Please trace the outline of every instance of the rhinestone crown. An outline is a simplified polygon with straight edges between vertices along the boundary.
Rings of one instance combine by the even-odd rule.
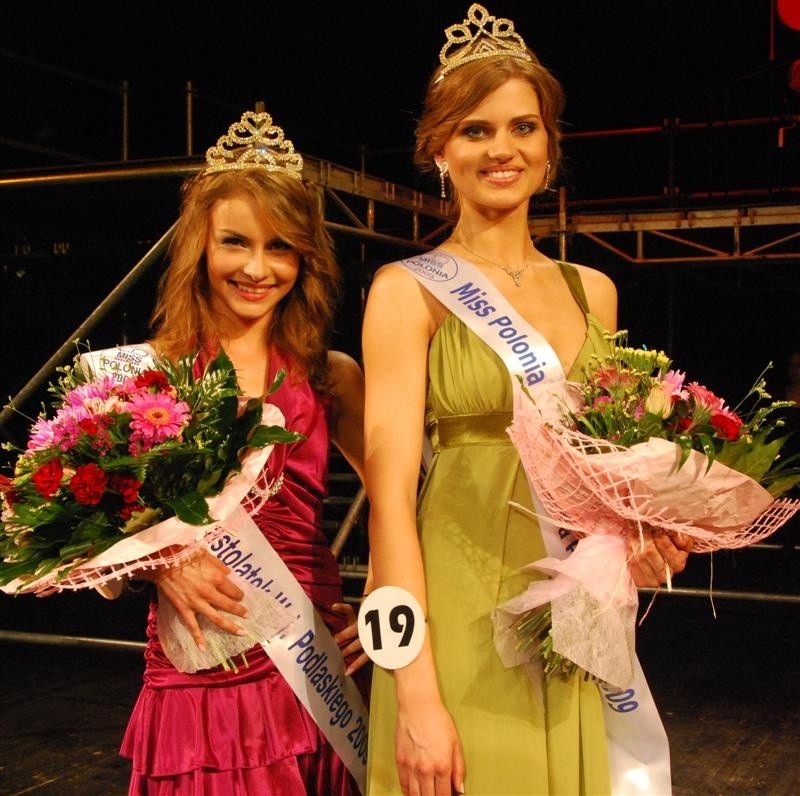
[[[475,2],[469,8],[466,19],[445,29],[446,41],[440,52],[439,58],[442,66],[435,82],[440,81],[450,72],[466,63],[487,57],[506,56],[531,61],[525,42],[519,34],[514,31],[514,23],[509,19],[493,17],[485,7]]]
[[[285,138],[282,128],[273,125],[271,115],[262,111],[246,111],[239,121],[229,127],[227,134],[219,138],[215,146],[210,147],[206,153],[207,166],[203,173],[208,173],[249,168],[263,168],[272,172],[283,172],[302,179],[303,159],[299,152],[295,152],[293,143]]]

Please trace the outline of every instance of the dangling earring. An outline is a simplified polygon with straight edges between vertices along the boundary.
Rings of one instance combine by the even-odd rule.
[[[551,170],[551,161],[548,159],[546,163],[546,167],[544,181],[544,185],[542,191],[545,192],[548,190]]]
[[[446,177],[449,171],[448,165],[446,161],[442,160],[443,161],[435,161],[439,171],[441,190],[440,194],[442,199],[447,199],[446,188]]]

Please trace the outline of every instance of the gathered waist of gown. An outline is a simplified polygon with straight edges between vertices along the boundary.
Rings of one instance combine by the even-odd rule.
[[[512,412],[493,412],[443,416],[430,419],[426,426],[426,430],[434,450],[472,445],[511,445],[512,443],[507,431],[512,421]]]

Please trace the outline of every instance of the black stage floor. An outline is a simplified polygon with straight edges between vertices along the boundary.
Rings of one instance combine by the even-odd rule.
[[[798,636],[799,602],[716,597],[716,619],[708,597],[661,594],[638,632],[638,653],[670,738],[675,796],[754,794],[793,796],[800,793],[800,643]],[[115,796],[126,792],[129,764],[117,754],[126,721],[138,691],[142,668],[140,650],[56,646],[6,641],[0,642],[3,680],[0,701],[0,795],[5,796]],[[71,594],[39,600],[27,597],[0,599],[1,629],[142,640],[145,611],[144,594],[111,605],[90,594]],[[715,558],[715,590],[725,591],[733,581],[745,590],[800,595],[800,550],[790,558],[764,553],[748,552],[748,561],[769,554],[769,562],[753,569],[737,565],[734,556]],[[679,585],[708,582],[708,558],[698,557]],[[641,594],[642,609],[651,595]]]

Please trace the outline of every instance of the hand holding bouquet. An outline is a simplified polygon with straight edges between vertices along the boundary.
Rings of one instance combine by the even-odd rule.
[[[681,533],[691,538],[696,552],[750,545],[775,532],[800,506],[800,502],[779,497],[800,480],[799,470],[779,457],[784,440],[776,414],[787,402],[770,402],[762,375],[739,406],[733,409],[698,382],[688,382],[663,352],[628,348],[624,331],[609,337],[609,354],[594,359],[587,369],[585,383],[568,385],[560,422],[546,422],[532,395],[519,393],[509,433],[520,454],[525,471],[546,515],[566,536],[574,533],[573,552],[567,559],[548,558],[530,565],[555,577],[531,583],[525,593],[499,607],[495,613],[496,638],[501,656],[509,665],[523,658],[545,659],[545,671],[571,673],[577,665],[609,684],[625,688],[632,674],[635,618],[638,598],[627,567],[628,540],[649,533]]]
[[[127,347],[77,356],[71,365],[60,369],[60,378],[48,388],[55,398],[52,416],[43,413],[33,424],[25,450],[10,449],[18,453],[11,477],[0,476],[0,588],[10,594],[31,592],[41,596],[68,589],[103,588],[126,575],[185,562],[224,531],[224,518],[248,495],[251,505],[270,496],[281,484],[257,484],[274,444],[295,441],[302,436],[285,429],[281,411],[259,398],[242,400],[233,366],[223,351],[205,365],[196,354],[173,361],[155,358],[148,347]],[[267,623],[286,623],[277,608],[269,607]],[[283,377],[282,371],[270,391],[277,389]]]

